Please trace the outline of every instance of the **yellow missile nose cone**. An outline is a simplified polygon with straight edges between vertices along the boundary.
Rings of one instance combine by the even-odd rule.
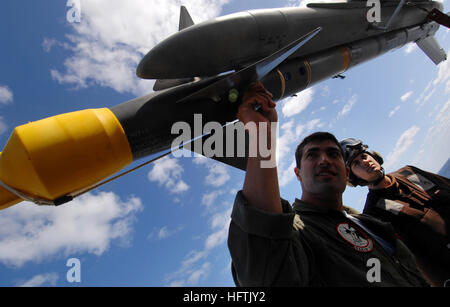
[[[80,111],[56,116],[21,126],[16,128],[11,136],[0,157],[0,180],[9,187],[13,188],[24,194],[48,200],[53,200],[71,193],[87,188],[112,175],[131,163],[133,159],[130,147],[124,131],[120,123],[111,111],[106,108]],[[17,200],[9,193],[0,191],[0,209],[3,204],[8,205]]]

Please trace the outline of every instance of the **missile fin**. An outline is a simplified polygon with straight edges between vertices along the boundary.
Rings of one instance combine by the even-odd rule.
[[[194,78],[184,78],[182,79],[160,79],[155,82],[153,89],[155,91],[159,91],[167,89],[178,86],[184,84],[194,81]]]
[[[439,44],[435,37],[436,36],[430,36],[416,42],[420,49],[437,65],[442,62],[446,60],[447,58],[446,52],[444,50]]]
[[[194,25],[194,23],[186,7],[185,6],[181,6],[180,11],[180,16],[179,31],[183,30],[193,25]]]

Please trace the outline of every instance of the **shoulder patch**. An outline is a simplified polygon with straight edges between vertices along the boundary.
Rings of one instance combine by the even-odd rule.
[[[406,178],[420,189],[424,191],[426,191],[434,187],[436,185],[423,176],[419,174],[413,174],[406,177]]]
[[[350,223],[342,223],[337,226],[337,231],[340,236],[348,243],[352,245],[355,250],[361,252],[369,252],[373,250],[373,241],[367,237],[365,233],[349,224]]]
[[[377,202],[376,207],[377,207],[383,210],[393,213],[394,215],[398,215],[401,211],[403,209],[404,205],[395,201],[387,199],[382,198]]]

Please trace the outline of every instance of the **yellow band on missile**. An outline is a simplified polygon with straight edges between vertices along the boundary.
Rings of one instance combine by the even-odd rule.
[[[281,92],[279,100],[280,98],[280,100],[284,97],[285,91],[286,86],[285,81],[284,75],[282,73],[278,68],[277,71],[277,72],[280,78],[281,84]]]
[[[0,180],[7,185],[28,195],[50,200],[54,200],[60,197],[86,188],[114,174],[130,164],[133,160],[132,153],[125,133],[120,123],[112,112],[108,108],[85,110],[56,116],[24,125],[16,128],[11,136],[0,157]],[[0,188],[0,209],[11,203],[8,195]]]
[[[348,68],[350,64],[351,58],[350,52],[349,48],[345,47],[339,47],[339,51],[341,52],[343,59],[342,72],[345,72]]]
[[[307,74],[308,74],[306,86],[305,88],[306,88],[310,85],[312,78],[312,71],[311,66],[308,60],[306,59],[305,58],[304,63],[307,69]]]

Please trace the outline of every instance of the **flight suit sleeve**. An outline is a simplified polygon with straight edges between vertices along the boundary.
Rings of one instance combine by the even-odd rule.
[[[282,200],[284,213],[280,214],[265,212],[248,206],[242,192],[238,192],[235,200],[229,232],[228,245],[232,260],[232,271],[234,280],[237,286],[251,287],[256,286],[305,286],[309,283],[310,269],[310,262],[307,250],[307,244],[302,240],[300,232],[293,227],[295,215],[287,202]]]

